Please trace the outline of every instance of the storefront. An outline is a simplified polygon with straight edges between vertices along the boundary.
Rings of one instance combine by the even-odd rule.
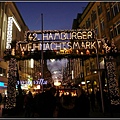
[[[0,82],[0,92],[4,98],[4,95],[7,95],[7,87],[4,82]]]

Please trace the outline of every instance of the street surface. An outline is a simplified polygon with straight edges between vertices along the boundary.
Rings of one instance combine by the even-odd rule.
[[[96,109],[93,113],[91,109],[90,114],[90,118],[112,118],[110,117],[114,118],[120,118],[120,113],[113,113],[113,117],[112,117],[110,113],[106,113],[104,114],[100,112]],[[22,113],[18,115],[10,116],[6,115],[6,114],[2,116],[2,109],[0,109],[0,117],[3,118],[24,118],[24,113]],[[2,107],[3,109],[3,104]]]

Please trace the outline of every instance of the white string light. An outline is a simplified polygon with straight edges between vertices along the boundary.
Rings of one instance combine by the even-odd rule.
[[[9,62],[9,65],[8,78],[7,93],[7,97],[8,95],[6,103],[6,108],[9,109],[14,108],[16,105],[16,89],[17,79],[16,81],[17,73],[17,66],[16,59],[12,58],[11,58]]]
[[[110,97],[111,105],[119,105],[120,103],[119,94],[119,90],[117,85],[116,74],[115,64],[113,60],[115,58],[111,55],[109,54],[116,53],[117,53],[117,49],[114,44],[114,41],[112,41],[111,45],[112,46],[108,45],[108,39],[107,41],[103,40],[103,47],[108,55],[105,57],[106,61],[107,76],[108,80],[109,92]]]

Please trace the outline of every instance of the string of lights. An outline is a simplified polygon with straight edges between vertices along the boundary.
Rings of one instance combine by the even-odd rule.
[[[105,49],[106,55],[105,57],[106,65],[108,84],[109,88],[108,87],[109,91],[109,94],[111,105],[118,105],[120,104],[119,93],[118,84],[117,86],[116,72],[114,58],[114,56],[111,56],[114,54],[118,52],[118,51],[114,43],[114,41],[111,42],[111,45],[108,40],[105,41],[104,39],[103,44],[104,42],[103,47]]]
[[[16,89],[17,79],[16,81],[17,73],[17,66],[16,59],[12,58],[11,58],[9,62],[9,65],[8,78],[7,92],[7,96],[6,107],[7,109],[11,109],[15,107],[16,105]]]

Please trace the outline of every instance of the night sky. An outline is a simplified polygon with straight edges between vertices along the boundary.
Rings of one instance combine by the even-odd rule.
[[[46,30],[57,30],[72,29],[73,18],[74,19],[76,19],[78,13],[82,13],[84,8],[85,8],[88,3],[89,2],[82,2],[78,1],[80,2],[16,2],[16,4],[23,18],[23,19],[30,30],[40,30],[41,28],[41,14],[43,14],[43,29]]]
[[[76,2],[41,2],[34,2],[30,1],[32,2],[15,2],[20,13],[23,19],[30,30],[41,30],[41,14],[43,14],[43,30],[68,30],[72,29],[73,20],[77,18],[77,14],[80,13],[82,13],[84,9],[88,3],[89,2],[84,2],[80,1]],[[61,67],[65,67],[66,61],[64,59],[60,61],[56,61],[53,63],[49,61],[47,62],[48,64],[48,68],[52,73],[54,70],[58,70],[63,68]],[[58,75],[55,75],[59,77],[59,73]],[[54,74],[53,76],[54,78]]]

